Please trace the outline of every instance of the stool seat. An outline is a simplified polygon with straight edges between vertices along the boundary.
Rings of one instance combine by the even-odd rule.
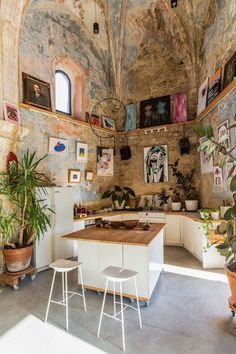
[[[103,270],[101,274],[105,276],[110,280],[116,282],[122,282],[132,278],[138,274],[136,271],[128,269],[115,266],[109,266]]]
[[[49,265],[49,266],[58,272],[61,272],[70,271],[78,267],[83,263],[81,263],[77,261],[68,260],[64,259],[59,259],[57,260]]]

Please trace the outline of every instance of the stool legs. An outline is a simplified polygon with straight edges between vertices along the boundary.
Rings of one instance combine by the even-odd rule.
[[[138,296],[137,285],[136,277],[134,277],[135,289],[137,304],[138,311],[139,323],[141,330],[142,328],[142,324],[141,317],[140,308]]]
[[[45,318],[45,322],[47,322],[48,315],[50,304],[52,293],[54,285],[55,277],[56,273],[55,269],[54,271],[53,278],[51,286],[50,293],[47,306],[46,314]]]
[[[65,272],[65,295],[66,311],[66,329],[68,332],[68,285],[67,276],[67,272]]]
[[[115,282],[113,282],[113,302],[114,312],[114,316],[116,316],[116,301],[115,286]]]
[[[122,332],[122,337],[123,347],[123,351],[125,351],[125,339],[124,326],[124,322],[123,307],[123,299],[122,288],[122,284],[120,281],[120,295],[121,311],[121,316]]]
[[[83,280],[81,266],[78,268],[78,270],[80,277],[81,284],[82,290],[82,294],[84,305],[84,309],[86,313],[87,311],[86,305],[85,294]]]
[[[104,293],[102,307],[100,315],[98,330],[97,334],[97,338],[99,338],[100,330],[101,326],[102,318],[103,315],[105,302],[107,289],[108,285],[108,280],[106,280],[105,290]]]

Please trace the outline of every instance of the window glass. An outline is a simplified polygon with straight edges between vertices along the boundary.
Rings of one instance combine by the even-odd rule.
[[[56,111],[63,112],[61,113],[71,114],[71,83],[69,78],[67,74],[62,71],[58,70],[55,75],[55,89],[56,107]]]

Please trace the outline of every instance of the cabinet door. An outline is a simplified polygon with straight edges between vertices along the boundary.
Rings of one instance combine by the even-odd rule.
[[[122,267],[122,245],[120,244],[98,243],[98,248],[99,260],[98,264],[99,280],[99,288],[104,289],[105,287],[105,278],[101,273],[106,267],[111,266],[115,266]],[[112,282],[109,282],[109,286],[108,288],[109,290],[113,290],[113,286]],[[92,258],[90,258],[90,262],[94,262]]]
[[[85,228],[85,224],[84,220],[79,220],[81,221],[74,221],[73,226],[73,232],[75,232],[81,230]]]
[[[178,215],[166,215],[166,221],[165,240],[165,244],[181,245],[180,223],[180,216]]]
[[[193,244],[192,231],[193,221],[185,217],[182,217],[182,230],[183,236],[182,234],[184,245],[184,246],[189,252],[193,253]]]
[[[126,214],[122,214],[122,221],[129,220],[138,220],[138,214],[136,213],[128,213]]]
[[[194,221],[193,230],[193,235],[192,233],[193,239],[193,253],[201,262],[203,259],[203,237],[205,237],[201,226],[201,223],[195,222]]]
[[[91,287],[98,288],[99,286],[99,280],[98,259],[98,243],[94,242],[80,241],[76,241],[74,242],[78,242],[78,261],[82,262],[83,281],[86,288],[86,285]]]

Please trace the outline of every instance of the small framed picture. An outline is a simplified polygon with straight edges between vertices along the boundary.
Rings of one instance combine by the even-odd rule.
[[[10,102],[4,100],[3,103],[4,116],[5,120],[11,123],[18,125],[20,124],[20,117],[19,110],[18,106]]]
[[[93,179],[93,172],[91,171],[85,171],[85,180],[88,181],[92,181]]]
[[[50,88],[50,84],[48,83],[28,75],[28,74],[23,73],[23,100],[24,102],[50,111],[52,110],[51,103]]]
[[[79,162],[87,162],[88,158],[88,145],[83,143],[77,142],[76,151],[76,161]]]
[[[81,181],[81,171],[78,169],[68,169],[68,183],[80,183]]]
[[[225,121],[218,126],[217,125],[218,139],[218,143],[223,145],[226,149],[228,152],[230,149],[230,144],[229,127],[229,120],[225,120]]]
[[[102,115],[102,119],[103,127],[108,129],[115,130],[115,123],[113,119],[103,116]]]
[[[99,116],[94,114],[91,114],[90,119],[91,124],[101,127],[101,120]]]
[[[49,154],[60,155],[60,156],[64,156],[68,154],[68,141],[63,139],[50,137],[49,140],[49,148],[48,150]]]
[[[233,80],[236,75],[236,52],[228,61],[225,66],[224,69],[224,73],[223,88],[224,88]]]

